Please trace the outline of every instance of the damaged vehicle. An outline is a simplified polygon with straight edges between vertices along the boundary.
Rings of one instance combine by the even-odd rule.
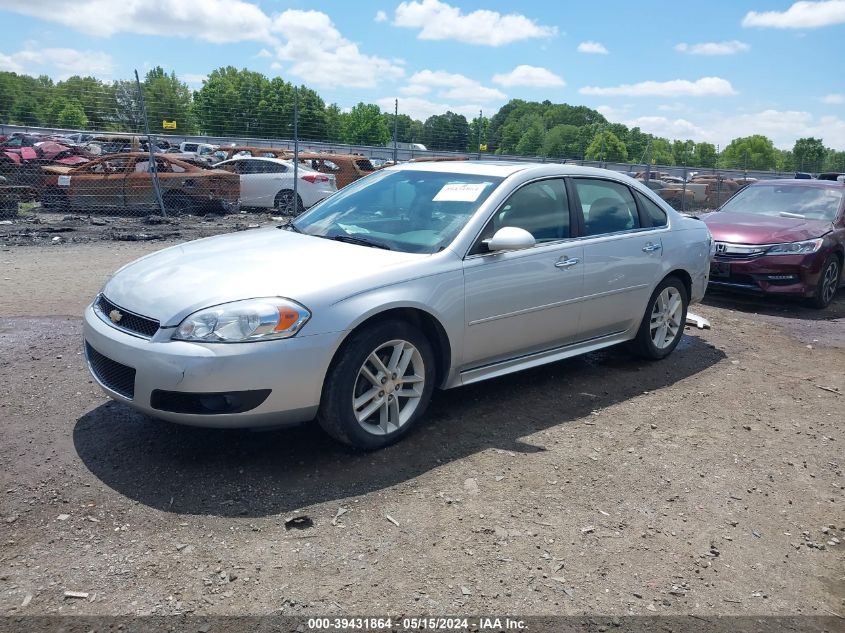
[[[638,355],[651,360],[667,359],[682,338],[689,305],[704,297],[712,242],[705,223],[681,215],[637,181],[607,170],[564,164],[467,162],[405,164],[384,169],[337,192],[297,218],[277,227],[218,236],[172,247],[130,263],[113,275],[84,313],[84,348],[90,372],[108,395],[153,417],[196,426],[223,427],[275,426],[316,420],[331,437],[361,449],[379,449],[405,436],[424,415],[434,389],[451,389],[622,343]]]
[[[62,211],[69,210],[81,212],[116,210],[156,213],[160,212],[153,184],[149,154],[138,152],[100,157],[78,168],[55,166],[45,167],[46,177],[42,194],[42,201],[46,208]],[[182,213],[234,213],[239,209],[240,184],[237,175],[221,170],[204,169],[173,158],[166,154],[156,154],[156,166],[163,200],[167,213],[175,215]]]
[[[703,217],[715,240],[716,248],[710,271],[710,285],[715,288],[761,294],[802,298],[812,307],[823,309],[830,304],[843,281],[842,271],[845,260],[845,182],[797,179],[761,181],[749,185],[742,189],[716,212]]]

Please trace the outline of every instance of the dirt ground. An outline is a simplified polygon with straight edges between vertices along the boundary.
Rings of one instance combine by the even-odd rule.
[[[265,432],[202,430],[151,420],[107,399],[89,377],[82,357],[80,315],[111,270],[164,244],[160,242],[98,241],[0,248],[0,532],[0,613],[6,616],[42,614],[138,615],[201,614],[548,614],[845,615],[844,407],[845,401],[845,292],[823,313],[792,304],[715,295],[695,309],[714,324],[710,331],[691,330],[668,361],[647,364],[614,349],[434,396],[429,416],[408,439],[376,454],[349,453],[311,427]],[[307,514],[313,526],[287,530],[285,520]]]

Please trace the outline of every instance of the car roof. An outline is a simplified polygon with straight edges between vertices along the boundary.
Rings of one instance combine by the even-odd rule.
[[[536,171],[541,175],[548,175],[552,173],[563,176],[602,176],[613,175],[620,178],[627,178],[626,174],[609,170],[570,164],[506,161],[476,161],[460,161],[405,163],[385,168],[387,170],[408,170],[496,176],[505,178],[520,172]]]
[[[752,187],[763,185],[786,185],[807,187],[816,188],[822,188],[843,189],[843,183],[838,181],[809,179],[771,179],[767,180],[759,180],[747,186]]]

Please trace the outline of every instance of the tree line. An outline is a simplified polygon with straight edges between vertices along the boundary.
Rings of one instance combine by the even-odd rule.
[[[448,112],[419,121],[407,115],[381,111],[378,105],[361,102],[345,112],[336,104],[326,104],[315,90],[252,71],[227,66],[213,70],[196,91],[176,76],[157,66],[147,72],[140,84],[151,129],[155,134],[199,135],[265,138],[294,138],[294,91],[298,108],[297,131],[300,139],[350,144],[384,146],[395,140],[404,143],[421,143],[431,150],[490,153],[559,159],[567,158],[664,165],[788,171],[845,171],[845,152],[826,148],[821,138],[799,138],[791,150],[778,150],[769,138],[759,135],[737,138],[721,150],[711,143],[667,139],[609,121],[598,111],[583,106],[511,100],[490,117],[478,116],[468,120],[464,115]],[[0,71],[0,121],[23,125],[140,133],[145,129],[138,87],[134,80],[105,82],[95,78],[75,76],[56,82],[46,76],[35,77]],[[176,130],[162,129],[162,121],[176,121]]]

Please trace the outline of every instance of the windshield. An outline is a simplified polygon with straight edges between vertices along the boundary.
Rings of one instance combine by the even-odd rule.
[[[744,213],[780,217],[833,221],[842,202],[843,192],[832,188],[812,187],[790,184],[762,184],[747,186],[727,202],[719,211],[730,213]]]
[[[379,171],[348,186],[297,218],[293,224],[299,232],[322,237],[358,243],[413,253],[434,253],[448,245],[501,181],[501,177],[409,170]]]

